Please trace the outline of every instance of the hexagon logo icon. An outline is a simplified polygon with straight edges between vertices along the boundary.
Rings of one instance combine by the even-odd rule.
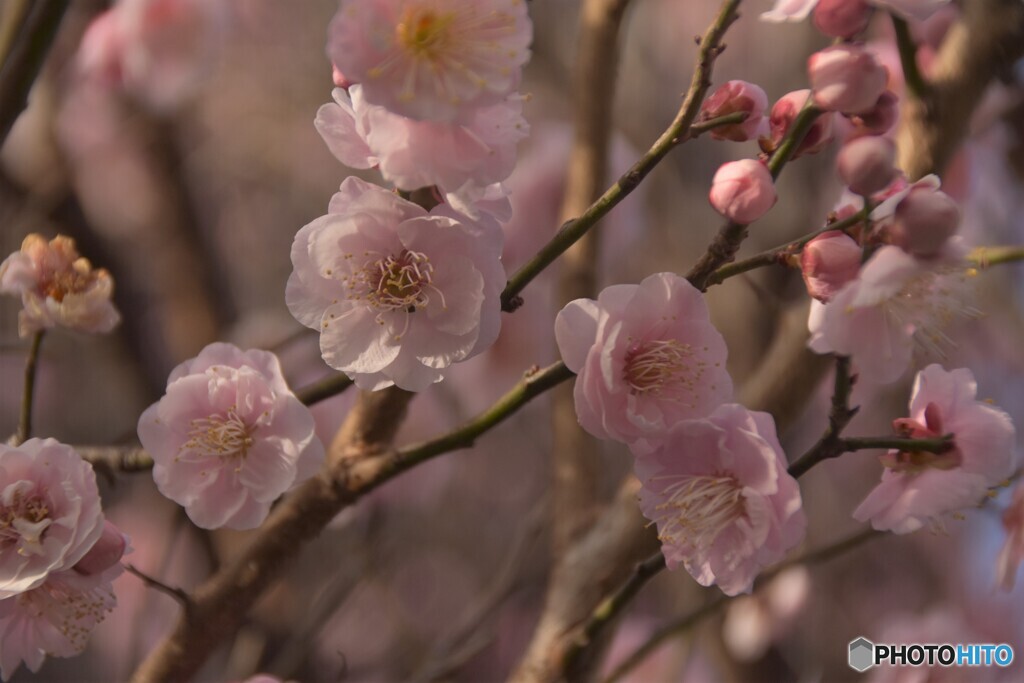
[[[863,672],[874,666],[874,644],[870,641],[863,637],[859,637],[849,643],[849,658],[848,662],[850,667],[859,672]]]

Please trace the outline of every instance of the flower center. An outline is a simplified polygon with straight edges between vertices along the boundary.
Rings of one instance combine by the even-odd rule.
[[[683,388],[692,391],[702,371],[702,363],[693,363],[693,351],[690,346],[673,339],[653,341],[630,345],[625,356],[624,381],[629,385],[631,394],[660,394],[668,389]]]
[[[232,406],[225,415],[212,415],[206,418],[193,419],[190,424],[189,438],[182,446],[179,452],[179,457],[186,451],[202,456],[218,457],[227,459],[234,458],[243,459],[254,442],[252,435],[255,428],[247,425]]]
[[[408,8],[403,14],[401,19],[396,28],[396,36],[398,43],[404,47],[415,56],[435,60],[443,49],[448,33],[447,29],[452,23],[455,17],[454,13],[439,14],[429,9]]]
[[[664,490],[667,500],[656,507],[660,514],[658,521],[660,540],[676,545],[687,545],[700,550],[707,550],[722,532],[744,515],[745,510],[742,498],[742,488],[733,476],[683,475]]]
[[[42,536],[52,522],[46,501],[36,492],[28,492],[29,482],[16,483],[8,505],[0,503],[0,548],[14,544],[18,545],[18,554],[23,556],[42,552]]]
[[[75,294],[85,291],[95,279],[95,275],[88,271],[82,272],[74,268],[54,273],[40,283],[40,291],[45,296],[61,303],[68,294]]]
[[[912,279],[895,295],[883,303],[886,312],[900,324],[910,326],[913,330],[913,341],[920,351],[944,357],[946,350],[955,347],[954,343],[944,330],[958,318],[977,318],[983,313],[968,302],[967,280],[977,274],[976,269],[953,266],[939,266]]]
[[[925,451],[890,451],[880,457],[881,464],[894,471],[911,474],[923,472],[927,469],[949,470],[962,465],[962,455],[954,444],[952,448],[942,453],[933,453]],[[911,418],[901,418],[893,421],[893,427],[898,435],[905,438],[924,439],[938,438],[943,435],[941,414],[936,403],[929,403],[924,412],[924,424]]]

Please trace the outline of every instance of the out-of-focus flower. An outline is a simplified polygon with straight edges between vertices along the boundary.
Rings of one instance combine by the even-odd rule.
[[[854,139],[843,145],[837,157],[837,170],[844,183],[856,194],[866,196],[871,195],[888,187],[896,175],[895,160],[896,150],[892,140],[876,136],[868,136]]]
[[[896,381],[909,366],[916,346],[928,351],[941,351],[948,340],[942,329],[958,317],[973,317],[978,313],[967,301],[966,280],[972,272],[964,261],[955,255],[928,262],[920,261],[898,247],[887,246],[879,249],[861,269],[858,277],[844,286],[827,304],[813,301],[808,325],[811,333],[810,348],[819,353],[835,353],[852,356],[853,363],[860,376],[873,382],[886,383]]]
[[[958,229],[960,222],[960,211],[956,202],[944,192],[925,187],[918,187],[912,189],[897,205],[891,221],[887,223],[886,231],[890,241],[915,256],[926,258],[934,257],[940,254],[948,241]]]
[[[982,643],[992,640],[990,631],[980,631],[966,619],[964,614],[951,601],[923,612],[896,614],[887,613],[879,619],[873,633],[878,634],[873,640],[889,643]],[[886,663],[871,668],[869,677],[863,679],[868,683],[993,683],[997,681],[1015,680],[1011,668],[1009,677],[1002,677],[1000,667],[922,666],[893,665]]]
[[[855,134],[864,135],[883,135],[888,132],[897,121],[899,113],[899,98],[892,92],[888,90],[881,94],[875,104],[867,110],[847,117],[855,127]]]
[[[261,350],[244,351],[230,344],[217,343],[207,346],[197,357],[179,365],[170,373],[166,395],[142,413],[138,425],[139,440],[154,460],[153,477],[161,493],[183,506],[194,523],[203,528],[253,529],[264,521],[273,502],[295,484],[313,476],[324,459],[324,448],[315,434],[313,416],[288,388],[275,355]]]
[[[111,301],[113,281],[106,269],[93,269],[89,261],[79,256],[72,239],[60,235],[49,241],[37,234],[30,234],[23,241],[21,250],[8,256],[0,266],[0,292],[21,296],[23,308],[19,315],[19,335],[26,338],[38,331],[59,326],[87,333],[105,333],[110,331],[120,322],[120,315]]]
[[[456,121],[472,115],[475,108],[500,102],[518,86],[522,67],[529,58],[532,27],[524,0],[343,0],[329,28],[327,52],[331,60],[351,82],[362,84],[367,100],[398,114],[421,120]]]
[[[813,239],[803,248],[800,258],[801,271],[809,294],[820,301],[827,302],[847,283],[855,279],[860,268],[863,249],[854,239],[840,231],[829,231]]]
[[[379,187],[350,176],[331,202],[330,213],[301,228],[291,248],[294,271],[287,284],[286,298],[290,311],[301,323],[320,332],[321,351],[327,364],[351,376],[362,389],[374,390],[393,385],[417,392],[442,379],[445,367],[478,354],[494,342],[500,327],[500,292],[506,280],[500,261],[502,234],[498,223],[484,216],[475,222],[442,204],[430,212]]]
[[[732,80],[723,84],[706,99],[701,108],[701,119],[711,119],[743,111],[749,115],[743,122],[715,128],[710,131],[711,137],[718,140],[746,141],[758,135],[765,126],[764,114],[768,106],[768,100],[765,91],[758,85],[740,80]]]
[[[854,114],[871,109],[886,89],[888,77],[887,70],[871,52],[856,44],[842,44],[829,47],[813,54],[808,61],[808,71],[815,104],[825,110]]]
[[[1006,534],[1006,539],[999,553],[996,564],[996,581],[1001,588],[1006,591],[1012,591],[1015,585],[1018,567],[1024,559],[1024,485],[1018,484],[1014,490],[1010,504],[1001,517]]]
[[[497,103],[475,109],[462,123],[419,121],[395,114],[382,107],[366,103],[363,86],[353,85],[347,90],[334,89],[335,103],[322,105],[314,124],[332,152],[342,163],[353,168],[364,169],[379,166],[384,178],[401,188],[409,190],[437,184],[446,192],[455,192],[468,185],[482,188],[506,179],[515,167],[516,145],[529,133],[529,127],[522,115],[522,97],[514,94]]]
[[[555,335],[564,363],[577,375],[574,393],[577,416],[584,429],[599,438],[611,438],[628,443],[665,430],[681,419],[707,416],[732,393],[732,381],[725,369],[727,350],[721,334],[712,326],[703,295],[686,280],[669,272],[647,276],[639,285],[616,285],[603,290],[596,301],[582,298],[569,303],[556,317]]]
[[[816,28],[824,34],[836,38],[851,38],[863,32],[868,26],[872,13],[872,7],[864,0],[819,0],[814,8],[812,20]]]
[[[945,370],[937,364],[932,364],[917,374],[910,404],[910,417],[894,421],[894,426],[902,436],[917,438],[934,438],[947,434],[953,434],[953,449],[940,454],[891,450],[881,459],[886,468],[881,481],[854,512],[854,519],[870,522],[875,529],[906,533],[917,530],[930,521],[939,522],[943,516],[976,505],[983,500],[990,489],[1005,481],[1014,471],[1016,460],[1014,452],[1015,429],[1008,415],[1000,409],[976,399],[977,387],[972,372],[967,369]]]
[[[123,571],[121,565],[117,561],[101,572],[87,574],[74,570],[61,571],[49,575],[44,583],[32,589],[0,601],[0,679],[8,680],[23,661],[30,671],[37,672],[46,657],[74,657],[83,652],[93,631],[115,607],[116,602],[111,583]]]
[[[78,57],[79,66],[85,74],[108,86],[120,86],[149,106],[158,110],[168,110],[180,104],[194,94],[210,70],[216,55],[222,46],[227,17],[227,3],[204,0],[120,0],[116,5],[95,19],[84,34]]]
[[[30,439],[16,448],[0,443],[0,600],[28,591],[41,585],[51,573],[72,569],[83,558],[102,535],[104,522],[95,476],[91,466],[70,447],[51,439]]]
[[[806,566],[796,566],[784,571],[753,595],[739,597],[728,604],[722,627],[722,639],[732,655],[742,661],[751,662],[762,657],[770,645],[785,636],[806,603],[810,592],[810,574]]]
[[[811,95],[811,90],[805,89],[790,92],[774,103],[769,116],[769,134],[758,139],[762,151],[770,154],[776,150],[792,126],[796,118]],[[820,152],[833,138],[833,112],[825,112],[816,118],[802,141],[794,150],[791,158],[795,159],[802,155]]]
[[[677,421],[665,435],[633,448],[636,473],[642,484],[639,501],[644,515],[656,523],[667,566],[672,570],[682,564],[701,585],[716,585],[727,595],[749,592],[760,569],[782,559],[785,553],[801,541],[807,528],[798,483],[787,473],[784,455],[777,438],[774,423],[768,413],[752,412],[737,404],[722,404],[706,419]]]
[[[777,195],[773,179],[765,164],[753,159],[744,159],[725,163],[718,170],[713,178],[709,195],[709,200],[713,208],[728,219],[737,223],[748,224],[760,219],[777,201]]]
[[[949,4],[949,0],[868,0],[869,4],[892,12],[906,19],[914,19],[923,21],[940,9]],[[761,14],[761,20],[774,22],[793,21],[800,21],[806,18],[819,2],[819,0],[776,0],[775,6],[770,10]],[[851,2],[854,0],[845,0]]]

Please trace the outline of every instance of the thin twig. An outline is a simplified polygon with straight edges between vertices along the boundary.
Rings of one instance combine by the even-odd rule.
[[[337,373],[328,377],[295,390],[295,395],[303,404],[310,406],[342,393],[354,384],[353,380],[341,373]]]
[[[157,579],[150,576],[128,563],[121,564],[125,570],[137,577],[148,587],[159,591],[171,597],[176,601],[187,611],[191,608],[191,600],[188,594],[182,589],[170,586]]]
[[[797,479],[821,461],[835,457],[845,452],[840,436],[842,432],[856,414],[860,407],[850,407],[849,400],[856,377],[851,374],[851,365],[849,356],[835,356],[835,370],[834,385],[828,425],[824,433],[817,443],[789,467],[789,474]]]
[[[32,430],[32,416],[37,368],[44,331],[40,329],[33,336],[26,362],[24,374],[24,381],[19,422],[14,441],[15,446],[20,445],[30,438]]]

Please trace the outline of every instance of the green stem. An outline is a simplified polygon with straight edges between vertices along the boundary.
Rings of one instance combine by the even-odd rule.
[[[917,46],[911,35],[908,23],[903,19],[895,15],[891,14],[900,61],[908,91],[916,98],[923,101],[929,96],[930,87],[920,71],[917,60]]]
[[[715,20],[701,39],[697,65],[688,92],[674,121],[641,158],[580,216],[564,223],[552,239],[529,261],[511,276],[501,296],[502,310],[512,312],[521,304],[520,294],[530,282],[584,235],[602,218],[636,188],[640,183],[673,148],[693,136],[693,125],[711,82],[710,78],[714,62],[723,49],[719,44],[727,29],[738,17],[737,10],[741,0],[725,0]]]
[[[925,452],[937,454],[945,453],[953,448],[953,434],[948,434],[941,437],[926,439],[887,437],[843,437],[841,442],[845,452],[874,449],[892,449],[907,452]]]
[[[984,246],[973,249],[968,256],[968,260],[973,262],[980,268],[984,269],[990,266],[1024,261],[1024,246]]]
[[[24,375],[24,383],[19,423],[15,437],[15,446],[20,445],[30,438],[32,429],[32,415],[35,383],[39,357],[44,331],[40,330],[34,334],[28,355]]]

